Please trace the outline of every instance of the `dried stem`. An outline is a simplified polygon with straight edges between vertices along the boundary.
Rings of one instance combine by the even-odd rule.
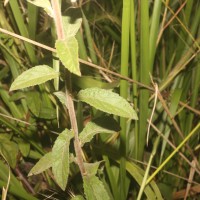
[[[116,72],[114,72],[108,69],[97,65],[92,63],[79,58],[79,62],[86,65],[96,69],[110,74],[120,78],[124,80],[129,81],[131,83],[137,84],[139,86],[147,89],[154,92],[154,90],[151,86],[150,88],[149,86],[132,79],[122,75]],[[52,52],[55,53],[56,53],[56,49],[40,43],[25,37],[21,36],[17,34],[4,29],[0,28],[0,32],[5,33],[5,34],[10,35],[21,40],[29,43],[42,48]],[[194,58],[195,57],[197,53],[195,51],[192,58]],[[190,58],[187,63],[192,60]]]
[[[23,184],[27,189],[27,190],[33,194],[34,196],[36,194],[34,190],[30,184],[24,176],[18,167],[17,166],[14,170],[19,179],[21,180]]]
[[[165,102],[165,101],[162,96],[160,92],[158,90],[158,97],[160,101],[161,102],[164,109],[168,115],[171,120],[172,123],[174,127],[178,133],[181,138],[184,139],[184,136],[178,125],[171,114]],[[187,143],[186,142],[186,147],[192,156],[193,158],[193,160],[195,160],[198,167],[199,170],[200,168],[200,166],[196,157],[193,152],[193,151]]]

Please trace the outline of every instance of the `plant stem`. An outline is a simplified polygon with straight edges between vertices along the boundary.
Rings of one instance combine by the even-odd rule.
[[[136,38],[135,21],[135,5],[134,1],[131,1],[131,8],[130,29],[130,38],[131,60],[132,80],[138,80],[137,70],[137,66],[136,62],[137,58],[136,47]],[[132,156],[132,157],[137,158],[138,155],[139,143],[137,142],[139,137],[138,122],[139,121],[135,121],[135,126],[134,130],[135,134],[134,133],[135,138],[134,147],[134,152]],[[136,111],[138,108],[138,94],[137,85],[135,84],[133,84],[133,95],[134,107]]]
[[[140,31],[140,82],[144,84],[149,85],[150,81],[149,73],[151,73],[150,67],[149,64],[149,1],[145,0],[143,0],[142,2],[141,0],[141,5],[140,12],[141,12],[140,16],[141,20]],[[138,154],[138,159],[142,159],[144,151],[147,126],[146,121],[148,117],[149,110],[148,109],[149,93],[150,92],[144,89],[140,89],[139,102],[139,135],[137,143],[141,145],[139,145]]]
[[[81,147],[80,142],[78,136],[78,129],[76,117],[73,100],[71,94],[71,76],[70,72],[67,72],[66,91],[67,105],[66,105],[68,109],[71,126],[74,132],[75,136],[74,145],[75,151],[77,158],[77,162],[81,172],[82,176],[85,174],[85,170],[81,153]],[[64,40],[65,38],[64,32],[61,15],[59,3],[57,0],[51,0],[52,5],[54,12],[54,18],[56,27],[57,35],[59,40]]]
[[[14,170],[17,175],[19,178],[19,180],[21,180],[23,184],[27,189],[29,192],[35,195],[36,194],[33,188],[28,181],[24,176],[18,167],[17,166]]]
[[[128,77],[128,72],[129,52],[129,40],[130,34],[129,36],[130,24],[130,0],[123,0],[122,22],[122,26],[121,47],[121,67],[120,74],[124,76]],[[120,134],[120,149],[122,156],[120,162],[120,171],[119,182],[120,194],[119,198],[122,199],[126,199],[129,186],[130,183],[126,175],[126,165],[125,158],[129,149],[126,137],[127,125],[127,119],[126,119],[122,117],[120,119],[120,125],[121,129]],[[120,83],[120,96],[124,97],[126,100],[128,96],[128,85],[127,81],[121,80]]]

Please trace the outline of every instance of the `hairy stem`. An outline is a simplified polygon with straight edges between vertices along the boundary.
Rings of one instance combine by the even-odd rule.
[[[81,153],[81,147],[80,142],[78,136],[78,129],[76,117],[73,100],[71,94],[71,76],[70,72],[67,72],[66,91],[67,105],[66,105],[68,109],[71,126],[73,130],[75,135],[74,144],[75,151],[77,159],[77,162],[79,166],[81,174],[83,175],[85,174],[85,170]],[[61,15],[60,9],[59,2],[58,0],[51,0],[52,5],[54,12],[54,17],[57,34],[59,40],[64,40],[65,38],[64,32]]]

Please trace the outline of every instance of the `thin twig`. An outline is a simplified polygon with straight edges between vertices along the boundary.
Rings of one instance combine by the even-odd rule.
[[[178,125],[171,114],[166,104],[166,103],[161,94],[159,90],[158,93],[158,97],[163,106],[163,107],[166,112],[168,116],[171,120],[174,127],[182,139],[184,139],[184,136]],[[186,142],[186,147],[192,156],[195,161],[196,161],[198,168],[200,168],[199,165],[199,164],[196,157],[193,152],[193,151],[187,143]]]
[[[180,24],[182,27],[186,32],[192,40],[196,45],[198,48],[199,50],[200,48],[200,46],[197,41],[193,36],[189,30],[180,19],[179,20],[178,14],[183,8],[186,4],[187,2],[187,0],[180,6],[180,7],[176,13],[172,12],[174,11],[168,6],[170,5],[165,4],[165,5],[173,15],[172,19],[172,21],[175,17],[176,19]],[[163,29],[164,29],[171,23],[171,19],[165,26]]]
[[[184,181],[188,182],[188,178],[183,177],[178,175],[179,174],[175,174],[166,170],[161,171],[166,174],[168,174],[174,177],[178,178],[182,180],[186,180]],[[147,163],[144,162],[136,159],[131,158],[131,159],[128,160],[135,162],[136,163],[138,163],[144,166],[147,166]],[[191,184],[195,184],[200,187],[200,186],[199,182],[193,181],[192,180]],[[155,166],[151,166],[151,169],[157,170],[155,169],[159,168]]]
[[[34,190],[30,184],[24,176],[18,167],[17,166],[14,170],[19,179],[20,180],[21,180],[23,184],[28,190],[30,192],[34,195],[36,194]]]
[[[152,123],[148,120],[147,120],[150,124],[152,127],[158,134],[159,135],[171,146],[174,150],[177,148],[163,133]],[[191,169],[193,166],[192,164],[184,154],[180,151],[177,153],[190,165]],[[199,176],[200,174],[200,172],[196,167],[195,170],[198,174]]]
[[[147,186],[152,180],[162,169],[172,158],[181,148],[197,131],[198,130],[200,129],[200,124],[199,122],[196,126],[184,139],[172,153],[164,160],[158,168],[148,179],[146,183]],[[196,163],[196,160],[195,161]]]
[[[184,198],[184,200],[188,199],[186,198],[189,197],[189,193],[192,185],[191,182],[193,181],[195,173],[195,170],[194,170],[196,167],[196,163],[193,159],[192,163],[193,167],[191,167],[189,176],[186,190]]]
[[[179,104],[185,108],[186,108],[192,112],[193,112],[197,115],[200,115],[200,111],[196,109],[193,108],[187,104],[181,101],[179,101]]]
[[[24,124],[31,125],[29,126],[33,125],[27,122],[13,117],[0,113],[0,116],[2,116],[6,118],[11,119],[15,121],[20,122]]]
[[[52,52],[56,53],[56,49],[53,48],[48,46],[35,41],[25,37],[21,36],[17,34],[4,29],[0,28],[0,32],[4,33],[8,35],[12,36],[21,40],[29,43],[42,48]]]
[[[141,87],[145,88],[151,91],[155,91],[154,90],[153,88],[139,82],[125,76],[123,76],[118,73],[112,71],[100,66],[94,64],[90,62],[86,61],[82,59],[79,59],[79,62],[86,65],[96,69],[101,70],[115,76],[128,81],[128,82],[136,84]],[[30,39],[24,37],[12,32],[8,31],[4,29],[0,28],[0,32],[7,34],[24,41],[30,43],[34,45],[42,48],[52,52],[55,53],[56,53],[56,49],[40,43]]]
[[[170,10],[173,14],[172,18],[167,22],[165,26],[163,24],[164,24],[164,20],[162,23],[162,29],[161,28],[156,44],[157,42],[157,46],[159,42],[162,35],[164,31],[170,24],[176,17],[177,19],[177,16],[182,9],[183,9],[187,2],[186,0],[180,7],[177,11],[176,13],[172,12],[172,10]],[[170,2],[168,1],[164,3],[165,5],[165,15],[164,15],[166,18],[166,8],[170,9],[169,8],[168,3]],[[163,19],[165,19],[164,17]]]
[[[147,138],[146,143],[147,141],[147,145],[148,147],[148,143],[150,131],[150,124],[152,121],[153,117],[156,107],[157,100],[158,94],[158,85],[157,84],[153,82],[153,79],[151,75],[150,74],[151,81],[155,89],[155,94],[154,103],[152,111],[150,118],[149,122],[150,120],[150,123],[148,125],[147,134]]]

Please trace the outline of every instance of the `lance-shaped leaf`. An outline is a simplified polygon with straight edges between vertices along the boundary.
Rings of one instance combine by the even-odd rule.
[[[71,38],[67,38],[64,40],[57,40],[55,45],[57,52],[57,54],[62,63],[70,72],[75,74],[79,76],[81,75],[79,66],[78,53],[78,45],[77,41],[75,37],[69,37]]]
[[[86,143],[91,141],[91,140],[96,134],[101,133],[108,133],[112,134],[116,132],[116,131],[105,128],[96,124],[92,122],[88,122],[82,132],[80,133],[79,138],[81,142],[82,146],[83,145]]]
[[[53,161],[52,152],[48,152],[50,153],[45,154],[36,164],[31,170],[28,175],[29,176],[38,174],[46,170],[51,167],[52,167]]]
[[[75,19],[70,16],[64,16],[62,17],[64,28],[65,38],[67,38],[74,37],[78,31],[80,27],[82,22],[82,18],[77,18]]]
[[[84,166],[88,176],[91,176],[96,175],[97,171],[99,167],[99,165],[104,161],[98,161],[100,162],[90,163],[84,163]]]
[[[36,6],[41,7],[46,11],[49,16],[53,17],[53,10],[49,1],[50,0],[27,0],[28,2],[34,4]]]
[[[78,97],[81,101],[85,102],[98,109],[105,112],[123,117],[130,118],[135,120],[139,119],[138,118],[136,113],[130,104],[123,98],[116,93],[112,92],[113,91],[97,88],[87,88],[89,89],[82,90],[78,93]]]
[[[16,78],[14,82],[12,84],[10,90],[11,91],[19,89],[21,89],[32,86],[42,84],[40,83],[44,83],[47,81],[58,77],[59,75],[59,73],[57,72],[52,68],[46,65],[38,65],[40,66],[33,67],[24,72]]]
[[[99,178],[93,175],[89,175],[87,176],[83,176],[84,193],[85,193],[87,200],[109,200],[111,199],[108,194],[108,193],[104,187],[103,183],[98,179]]]
[[[63,190],[65,190],[67,183],[69,172],[69,147],[70,141],[74,135],[74,133],[73,132],[66,129],[58,136],[58,137],[56,140],[52,150],[53,163],[52,168],[53,173],[56,180],[58,184],[61,188]]]

